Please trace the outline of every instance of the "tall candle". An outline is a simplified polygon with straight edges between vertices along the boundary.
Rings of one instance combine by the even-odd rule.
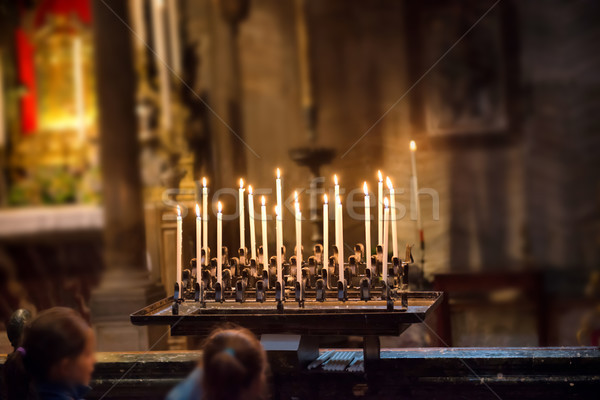
[[[243,186],[243,179],[240,179],[240,184],[238,200],[239,198],[239,215],[240,237],[240,248],[245,248],[245,224],[244,201],[244,192],[245,190]],[[247,255],[244,256],[247,258]]]
[[[162,118],[163,127],[168,130],[171,128],[171,113],[170,86],[169,73],[167,67],[167,54],[165,38],[164,15],[164,0],[154,0],[152,4],[152,17],[154,37],[155,63],[158,71]]]
[[[371,245],[370,210],[370,201],[368,189],[366,180],[363,186],[365,196],[364,200],[365,208],[365,254],[367,269],[370,270],[371,268]]]
[[[199,274],[201,263],[201,249],[202,248],[201,241],[201,223],[202,223],[200,211],[200,207],[197,202],[195,206],[196,214],[196,272],[197,276],[201,275]]]
[[[383,231],[384,231],[383,238],[383,244],[382,265],[382,270],[383,280],[387,285],[388,269],[388,247],[389,225],[389,206],[388,199],[385,197],[384,202],[385,210],[384,208]]]
[[[378,205],[378,244],[383,244],[383,179],[381,171],[378,171],[378,195],[377,199]]]
[[[335,229],[334,227],[335,235],[335,245],[338,250],[338,263],[341,264],[339,257],[340,253],[340,223],[339,214],[338,210],[340,202],[339,189],[339,184],[338,180],[337,175],[334,175],[334,219]]]
[[[324,195],[323,214],[323,266],[326,267],[328,262],[329,239],[328,236],[329,231],[328,227],[329,223],[328,210],[328,198],[326,194]]]
[[[180,206],[178,204],[177,208],[176,239],[176,247],[177,245],[176,252],[177,259],[176,268],[176,281],[179,285],[179,298],[182,298],[183,291],[181,279],[182,277],[182,219]]]
[[[275,209],[276,215],[276,239],[277,271],[277,281],[281,284],[283,289],[282,270],[282,248],[283,244],[282,225],[281,210],[277,205]]]
[[[339,238],[337,241],[338,243],[339,267],[339,277],[342,282],[344,279],[344,252],[343,229],[343,215],[341,199],[342,198],[338,197],[337,216],[336,220],[339,220],[338,231],[336,234],[336,239]]]
[[[301,267],[302,261],[302,250],[301,227],[301,214],[300,207],[298,199],[298,195],[295,191],[295,199],[296,235],[296,271],[297,281],[300,282],[302,277]]]
[[[253,198],[253,192],[252,187],[253,186],[249,185],[248,190],[248,197],[249,219],[250,229],[251,251],[251,255],[252,259],[256,260],[256,247],[255,224],[255,212]]]
[[[397,219],[395,197],[395,192],[391,180],[388,176],[386,180],[389,190],[390,194],[391,212],[392,236],[393,257],[398,257],[398,250],[397,227]]]
[[[420,204],[418,192],[418,186],[417,175],[415,154],[417,149],[415,141],[411,141],[410,144],[411,155],[412,177],[411,181],[412,185],[412,191],[414,206],[416,210],[417,226],[420,234],[422,237],[422,226]]]
[[[337,205],[338,201],[337,198],[338,200],[340,190],[339,189],[339,184],[338,179],[336,173],[334,176],[334,185],[335,183],[334,190],[334,205]]]
[[[278,168],[277,167],[276,174],[276,191],[277,201],[276,206],[280,209],[278,210],[282,211],[282,186],[280,173],[280,169]]]
[[[205,251],[205,260],[204,262],[205,266],[209,266],[208,245],[208,194],[207,181],[205,177],[202,180],[203,184],[202,193],[202,202],[203,206],[202,215],[204,216],[203,223],[203,233],[202,237],[203,241],[203,246],[202,246]]]
[[[261,198],[261,212],[262,234],[263,260],[263,268],[267,268],[269,260],[268,257],[268,250],[267,227],[267,221],[265,201],[265,197],[263,195]]]
[[[222,284],[222,206],[221,202],[218,202],[217,223],[217,282]]]

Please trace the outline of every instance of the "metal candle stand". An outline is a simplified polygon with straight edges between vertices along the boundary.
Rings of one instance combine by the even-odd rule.
[[[367,269],[363,244],[357,244],[344,267],[344,276],[339,276],[337,252],[327,260],[322,260],[322,245],[315,246],[313,254],[302,263],[300,277],[295,276],[296,267],[295,257],[282,264],[282,282],[277,281],[277,259],[273,256],[265,267],[261,248],[258,260],[246,258],[247,249],[239,249],[237,257],[230,258],[227,249],[223,248],[222,279],[219,283],[216,276],[217,266],[215,257],[207,267],[203,261],[199,267],[195,259],[190,260],[190,270],[185,270],[181,289],[176,282],[173,297],[166,298],[131,315],[132,323],[138,325],[171,325],[171,335],[205,335],[218,324],[226,321],[240,324],[259,334],[293,334],[312,337],[330,335],[364,335],[364,352],[366,362],[379,358],[379,336],[397,336],[412,324],[422,322],[441,301],[442,292],[409,291],[408,270],[412,261],[411,246],[407,246],[404,261],[395,257],[384,267],[389,269],[387,282],[382,280],[384,264],[381,246],[377,246],[377,255],[372,257],[371,269]]]

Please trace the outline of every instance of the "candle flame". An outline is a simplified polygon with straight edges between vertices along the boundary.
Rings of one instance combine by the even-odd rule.
[[[181,217],[181,209],[179,205],[177,205],[177,216],[180,217]]]
[[[363,185],[363,189],[364,189],[365,196],[368,196],[369,195],[368,190],[367,182],[365,181]]]
[[[206,177],[203,177],[202,179],[203,187],[206,188],[207,186],[207,181]]]
[[[251,185],[248,186],[248,191],[251,196],[253,194],[253,190]]]
[[[295,203],[298,203],[298,192],[296,191],[294,191],[294,195]]]
[[[277,168],[276,173],[277,179],[281,178],[280,177],[280,170],[281,169]]]
[[[265,206],[265,196],[261,196],[261,202],[262,206]]]
[[[410,150],[413,151],[413,152],[417,150],[417,148],[416,144],[414,140],[411,140],[410,143]]]
[[[196,203],[195,208],[197,217],[200,217],[200,207],[198,203]]]
[[[338,185],[338,179],[336,174],[334,174],[334,181],[335,185]]]
[[[383,182],[383,178],[382,173],[379,169],[378,174],[379,182]]]
[[[324,194],[324,204],[328,204],[328,198],[327,194]]]
[[[388,187],[390,190],[393,189],[393,186],[390,178],[388,177],[386,177],[386,183]]]
[[[221,213],[222,211],[222,204],[219,200],[218,205],[218,213]]]
[[[242,178],[240,178],[240,188],[241,190],[244,186],[244,182]]]
[[[385,197],[384,200],[384,204],[385,208],[389,208],[389,201],[387,197]]]

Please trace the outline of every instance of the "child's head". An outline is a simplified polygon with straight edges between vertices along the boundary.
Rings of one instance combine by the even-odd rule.
[[[92,328],[72,309],[61,307],[55,307],[42,312],[26,326],[21,345],[18,350],[13,353],[7,361],[5,371],[7,375],[7,381],[13,383],[14,389],[9,391],[19,393],[30,392],[29,387],[31,383],[40,382],[58,382],[70,385],[87,385],[91,378],[95,362],[95,339]]]
[[[213,332],[204,342],[202,359],[203,371],[203,388],[206,399],[215,400],[227,399],[231,400],[242,399],[257,399],[262,397],[266,390],[266,371],[268,366],[265,351],[256,336],[246,329],[237,327],[230,329],[220,329]]]

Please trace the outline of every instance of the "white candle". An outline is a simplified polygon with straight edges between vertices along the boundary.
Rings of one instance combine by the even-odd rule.
[[[387,285],[388,269],[388,247],[389,225],[389,206],[388,199],[385,197],[384,202],[385,205],[383,223],[384,227],[383,228],[384,234],[383,243],[382,266],[382,272],[383,280]]]
[[[378,205],[378,244],[383,244],[383,179],[381,171],[378,171],[378,195],[377,199]]]
[[[199,272],[201,268],[201,251],[202,247],[201,236],[201,225],[202,221],[200,213],[200,207],[197,202],[195,207],[196,213],[196,273],[199,277]]]
[[[329,244],[328,231],[329,233],[328,226],[329,222],[328,211],[328,198],[326,194],[324,195],[323,214],[323,266],[327,268],[328,262],[328,248]]]
[[[420,237],[422,234],[422,226],[420,204],[418,192],[418,186],[417,175],[415,154],[417,149],[415,141],[411,141],[410,144],[411,155],[412,177],[411,181],[412,185],[412,191],[414,206],[416,210],[417,227],[419,231]],[[423,240],[421,237],[421,241]]]
[[[338,179],[336,173],[334,176],[334,185],[335,183],[334,190],[334,205],[338,203],[339,191],[340,193]]]
[[[388,188],[389,188],[390,196],[391,209],[392,237],[393,257],[398,257],[398,251],[397,228],[397,218],[396,211],[395,194],[394,189],[390,178],[387,176],[386,180]]]
[[[178,0],[168,0],[169,28],[170,49],[171,53],[171,63],[174,73],[178,76],[181,72],[181,64],[182,62],[180,52],[180,44],[178,27],[179,25],[177,7]]]
[[[202,195],[203,208],[202,215],[204,215],[203,224],[203,233],[202,237],[203,241],[203,247],[205,251],[205,263],[204,261],[205,266],[209,266],[208,245],[208,194],[207,181],[205,177],[202,180],[203,184]]]
[[[345,280],[344,279],[344,252],[343,229],[343,215],[341,199],[342,198],[338,197],[337,216],[336,220],[339,220],[338,231],[336,234],[337,243],[338,243],[339,267],[339,276],[341,281]]]
[[[371,268],[371,239],[370,216],[370,201],[368,189],[366,180],[363,186],[365,196],[364,200],[365,208],[365,254],[367,269],[370,270]]]
[[[238,200],[239,198],[239,215],[240,237],[240,248],[245,248],[245,230],[244,195],[245,190],[243,186],[243,179],[240,179],[240,184]],[[247,255],[244,256],[247,258]]]
[[[338,180],[337,175],[334,175],[334,221],[335,229],[334,227],[335,235],[335,245],[338,250],[338,263],[341,264],[339,257],[340,253],[340,223],[338,206],[340,203],[339,188],[339,184]]]
[[[276,191],[277,201],[276,206],[278,207],[281,212],[282,210],[282,186],[280,173],[280,169],[278,168],[277,167],[276,174]]]
[[[218,202],[217,223],[217,282],[222,284],[222,206],[221,202]]]
[[[277,272],[277,281],[280,282],[282,288],[283,288],[282,271],[282,248],[283,244],[282,225],[281,211],[277,205],[275,209],[276,215],[276,240]]]
[[[176,281],[179,285],[179,298],[182,298],[183,293],[183,289],[181,285],[182,284],[181,280],[182,276],[182,219],[180,206],[178,204],[177,208],[176,239],[176,247],[177,245],[176,251],[177,261],[176,266],[177,264],[176,271]]]
[[[165,38],[164,15],[164,0],[154,0],[152,4],[152,15],[154,38],[155,63],[158,71],[159,81],[159,88],[161,103],[161,107],[163,127],[168,130],[171,128],[171,109],[169,72],[167,66],[167,54]]]
[[[301,273],[302,253],[301,225],[301,214],[300,207],[298,199],[298,195],[295,191],[295,210],[296,224],[295,222],[296,228],[296,257],[297,281],[300,282],[302,277]]]
[[[268,267],[268,250],[267,227],[267,221],[265,201],[265,197],[263,195],[261,198],[261,212],[262,234],[263,260],[263,267],[266,268]]]
[[[253,186],[249,185],[248,190],[248,197],[249,219],[250,228],[251,250],[251,255],[252,259],[257,260],[256,253],[256,247],[255,224],[255,214],[253,198],[253,192],[252,187]]]

